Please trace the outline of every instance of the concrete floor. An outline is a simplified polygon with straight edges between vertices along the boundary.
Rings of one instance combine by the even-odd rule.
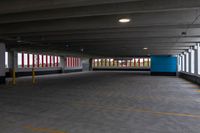
[[[148,73],[120,72],[90,72],[88,73],[81,73],[57,75],[45,76],[37,77],[38,81],[37,85],[31,85],[31,78],[22,78],[18,79],[18,84],[14,87],[10,85],[4,86],[0,86],[0,132],[3,133],[200,133],[200,94],[199,87],[185,80],[174,77],[165,77],[149,76]]]

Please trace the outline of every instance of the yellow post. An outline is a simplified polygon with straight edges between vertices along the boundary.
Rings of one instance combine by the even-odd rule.
[[[35,74],[34,68],[32,68],[32,84],[35,84],[36,83]]]
[[[16,72],[15,67],[12,72],[12,84],[15,85],[16,85]]]

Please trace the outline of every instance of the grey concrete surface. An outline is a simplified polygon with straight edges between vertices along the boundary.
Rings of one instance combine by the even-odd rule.
[[[200,79],[199,75],[189,73],[183,72],[179,72],[179,77],[185,79],[194,83],[200,85]]]
[[[84,73],[80,73],[44,76],[37,77],[37,85],[31,85],[31,78],[29,77],[17,79],[17,86],[5,85],[0,85],[0,133],[199,133],[200,129],[200,94],[199,87],[181,78],[173,77],[149,76],[149,73],[137,72],[86,72]]]

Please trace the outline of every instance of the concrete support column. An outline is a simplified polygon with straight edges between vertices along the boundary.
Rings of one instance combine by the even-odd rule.
[[[5,76],[9,76],[12,77],[13,70],[15,70],[16,73],[18,66],[17,62],[18,64],[17,59],[18,61],[17,52],[13,51],[8,51],[8,65],[9,71],[8,75]]]
[[[188,58],[189,66],[188,64],[189,69],[188,67],[189,73],[192,73],[192,69],[191,65],[192,63],[192,59],[191,61],[192,53],[190,49],[188,52]]]
[[[183,58],[181,54],[180,56],[180,71],[184,70],[183,69],[183,65],[182,58]]]
[[[183,65],[184,62],[184,58],[182,53],[181,55],[181,71],[184,71],[184,63]]]
[[[186,60],[187,56],[186,58],[186,53],[184,53],[184,70],[186,73],[187,69],[187,58]]]
[[[83,58],[82,57],[81,62],[82,65],[83,71],[90,71],[91,69],[92,62],[90,58]]]
[[[200,71],[200,67],[199,69],[200,65],[200,51],[199,42],[195,47],[195,57],[194,55],[195,59],[194,57],[195,62],[194,67],[195,73],[197,76]]]
[[[60,66],[58,67],[61,67],[61,70],[63,74],[65,71],[65,64],[66,60],[64,56],[60,56]]]
[[[89,69],[91,71],[93,71],[92,65],[93,61],[92,63],[92,58],[90,58],[89,61],[90,64]],[[109,64],[110,66],[110,63]]]
[[[5,43],[0,43],[0,84],[5,84],[6,82],[5,78],[6,80],[6,76],[5,73],[6,75],[5,62],[5,54],[6,50]]]
[[[13,51],[8,51],[8,68],[11,69],[17,69],[18,66],[17,61],[17,52]]]
[[[181,70],[181,55],[178,55],[177,58],[177,71],[180,72]]]

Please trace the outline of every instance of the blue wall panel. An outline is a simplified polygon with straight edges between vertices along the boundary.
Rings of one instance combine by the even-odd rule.
[[[172,72],[173,73],[177,71],[177,57],[173,56],[151,56],[151,72],[170,72],[168,73]]]

